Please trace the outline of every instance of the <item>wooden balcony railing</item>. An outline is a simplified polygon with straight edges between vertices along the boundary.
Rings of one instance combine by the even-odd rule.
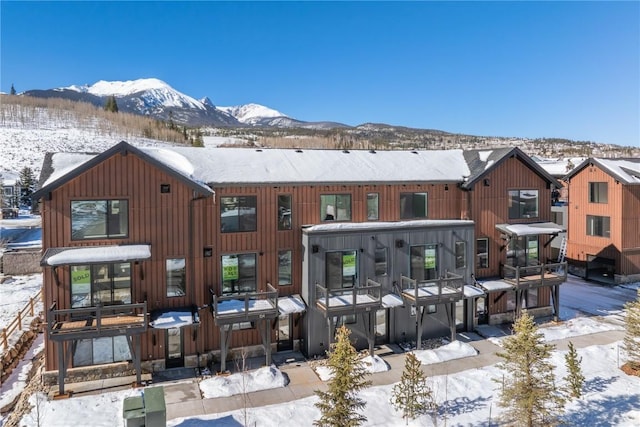
[[[87,338],[92,337],[113,336],[146,332],[148,321],[147,302],[140,303],[63,309],[58,310],[55,301],[47,312],[48,336],[53,340],[61,340]]]
[[[371,279],[367,279],[366,285],[348,288],[332,289],[328,289],[318,284],[315,285],[316,299],[316,304],[321,310],[328,311],[369,311],[373,308],[378,308],[381,304],[381,285]]]
[[[446,271],[443,277],[429,280],[419,281],[401,275],[400,285],[402,296],[417,305],[451,302],[461,300],[463,295],[464,279],[462,276]]]
[[[278,291],[271,284],[267,283],[266,286],[267,291],[261,291],[219,296],[214,293],[212,289],[210,290],[212,295],[212,312],[216,323],[223,324],[277,317],[278,313]]]
[[[521,267],[514,267],[506,265],[502,265],[502,276],[505,281],[513,284],[516,289],[523,289],[562,284],[567,280],[567,262],[541,264]]]

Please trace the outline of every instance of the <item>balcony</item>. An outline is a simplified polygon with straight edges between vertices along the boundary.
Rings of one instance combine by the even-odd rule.
[[[249,322],[264,319],[276,318],[279,314],[278,307],[278,291],[271,285],[267,282],[266,287],[267,291],[261,291],[221,296],[215,295],[211,289],[212,299],[212,303],[211,307],[215,322],[218,326],[244,322]]]
[[[513,285],[515,290],[535,289],[545,286],[553,286],[563,284],[567,279],[567,262],[562,262],[558,263],[551,263],[520,267],[514,267],[506,265],[502,265],[502,275],[504,281]]]
[[[381,285],[371,279],[367,279],[366,285],[348,288],[332,289],[328,289],[318,284],[315,285],[316,306],[327,315],[340,315],[353,313],[366,312],[376,310],[381,307]]]
[[[69,309],[57,309],[57,303],[53,302],[47,313],[48,337],[54,341],[61,341],[115,336],[140,334],[146,331],[148,322],[147,315],[147,302],[141,303],[88,307]]]
[[[403,298],[412,304],[418,306],[455,302],[461,300],[463,296],[464,280],[462,276],[448,272],[447,271],[443,277],[436,279],[421,281],[402,276],[400,281],[401,291]]]

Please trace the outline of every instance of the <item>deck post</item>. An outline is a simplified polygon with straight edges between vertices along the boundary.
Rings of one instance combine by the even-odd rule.
[[[333,325],[332,316],[328,315],[327,314],[326,320],[327,318],[327,329],[328,327],[327,334],[327,342],[326,351],[329,351],[331,348],[331,344],[333,337],[332,331],[333,329]]]
[[[455,315],[456,311],[455,308],[456,302],[451,302],[450,305],[449,322],[450,326],[451,338],[451,342],[454,342],[456,339],[456,326]]]
[[[66,366],[64,354],[64,342],[58,342],[58,380],[59,390],[58,395],[63,396],[64,394],[64,382],[66,371]]]
[[[270,321],[266,319],[263,319],[264,327],[264,341],[266,361],[266,365],[269,366],[271,365],[271,340],[270,325]]]
[[[554,315],[554,321],[557,322],[559,321],[559,311],[560,285],[554,285],[553,288],[553,295]]]
[[[422,306],[416,306],[417,333],[416,340],[416,348],[417,350],[421,350],[421,342],[423,326],[422,323],[422,316],[424,307]]]
[[[229,329],[227,332],[225,329],[225,325],[220,326],[221,356],[221,372],[226,372],[226,361],[229,345],[231,339],[232,331],[231,325],[229,325]]]
[[[375,312],[369,310],[368,314],[369,322],[367,334],[368,341],[369,347],[369,353],[372,358],[374,356],[375,338]]]

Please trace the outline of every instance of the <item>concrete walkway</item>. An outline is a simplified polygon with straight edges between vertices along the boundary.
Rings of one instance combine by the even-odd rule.
[[[284,363],[278,367],[291,380],[286,387],[255,392],[228,397],[212,398],[202,398],[197,378],[172,382],[155,384],[164,386],[168,420],[181,417],[189,417],[230,411],[250,407],[256,407],[287,402],[315,395],[314,390],[326,390],[327,386],[315,373],[307,362]],[[439,363],[422,366],[422,370],[429,376],[452,374],[466,370],[480,368],[497,363],[502,360],[495,354],[500,351],[500,347],[474,333],[460,333],[457,337],[460,341],[468,343],[478,351],[478,355]],[[570,341],[578,348],[596,345],[606,345],[623,339],[624,331],[614,330],[550,341],[559,350],[566,350]],[[387,350],[382,357],[390,367],[389,371],[370,374],[372,386],[388,385],[399,382],[404,368],[405,354],[389,354]]]

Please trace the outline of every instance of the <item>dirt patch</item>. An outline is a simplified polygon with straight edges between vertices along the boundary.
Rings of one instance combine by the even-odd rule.
[[[635,376],[639,376],[640,378],[640,363],[628,362],[621,367],[621,370],[627,374],[628,375]]]

